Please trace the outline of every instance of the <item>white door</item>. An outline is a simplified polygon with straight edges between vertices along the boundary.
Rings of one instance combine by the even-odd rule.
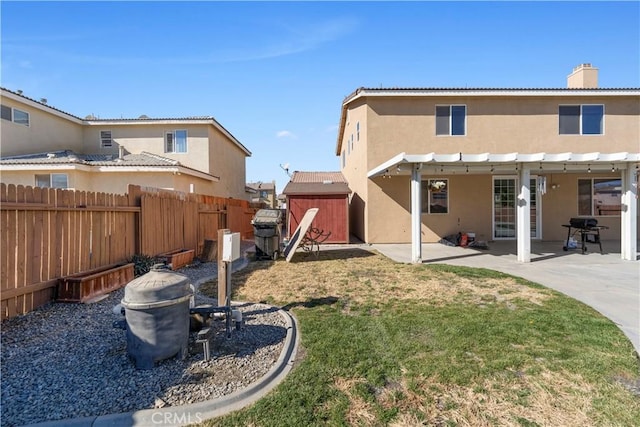
[[[518,183],[517,178],[513,177],[493,177],[493,240],[503,240],[516,239],[516,232],[517,228],[516,217],[517,219],[516,210]],[[540,239],[540,213],[539,215],[540,205],[536,188],[537,177],[532,177],[530,184],[531,217],[530,221],[531,225],[531,238],[536,239]]]

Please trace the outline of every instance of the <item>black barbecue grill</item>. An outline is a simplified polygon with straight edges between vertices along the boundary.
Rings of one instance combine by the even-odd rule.
[[[586,243],[598,244],[601,254],[603,253],[600,236],[600,230],[609,228],[606,226],[598,226],[596,218],[571,218],[568,224],[564,224],[561,226],[568,228],[567,238],[562,250],[566,251],[570,249],[569,243],[570,239],[578,234],[580,235],[581,249],[583,255],[587,250]]]

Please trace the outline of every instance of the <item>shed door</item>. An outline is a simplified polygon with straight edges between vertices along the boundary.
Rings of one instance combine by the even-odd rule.
[[[311,208],[319,208],[318,212],[312,224],[313,227],[323,231],[324,233],[331,232],[331,234],[325,243],[348,243],[349,239],[348,222],[348,200],[346,196],[342,197],[330,196],[290,196],[288,199],[288,223],[289,237],[293,234],[306,211]]]

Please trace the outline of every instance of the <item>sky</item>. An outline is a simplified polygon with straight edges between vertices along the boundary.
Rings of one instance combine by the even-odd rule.
[[[588,62],[599,69],[599,87],[640,87],[640,1],[500,2],[473,1],[351,2],[310,1],[304,2],[225,2],[213,1],[179,2],[152,1],[134,2],[4,2],[0,3],[0,85],[34,99],[46,98],[49,105],[80,117],[92,114],[103,119],[114,118],[212,116],[253,153],[247,160],[247,182],[275,182],[279,193],[290,179],[281,166],[288,163],[290,171],[338,171],[341,165],[335,153],[342,101],[359,87],[539,87],[566,88],[566,78],[575,66]]]

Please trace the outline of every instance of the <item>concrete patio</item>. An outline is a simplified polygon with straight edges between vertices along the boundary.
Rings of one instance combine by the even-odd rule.
[[[614,322],[631,341],[638,353],[640,353],[640,261],[625,261],[620,258],[620,241],[602,241],[603,254],[600,254],[598,244],[587,244],[587,251],[584,255],[579,248],[567,251],[562,250],[563,242],[547,242],[531,241],[531,263],[517,262],[517,250],[515,241],[496,241],[487,243],[490,248],[486,250],[446,246],[438,243],[422,245],[423,263],[441,263],[453,265],[486,268],[521,277],[563,293],[590,306]],[[369,246],[395,261],[411,263],[411,244],[374,244]]]

